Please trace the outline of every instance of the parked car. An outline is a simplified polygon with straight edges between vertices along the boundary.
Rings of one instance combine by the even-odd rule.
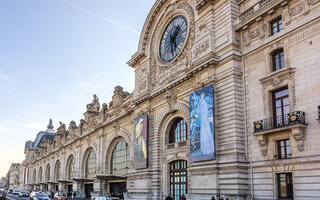
[[[48,200],[50,199],[48,195],[46,193],[38,192],[32,192],[30,195],[30,200]]]
[[[21,191],[19,194],[19,197],[29,197],[29,193],[25,191]]]
[[[1,200],[5,200],[6,199],[6,195],[4,191],[5,190],[0,190],[0,198]]]
[[[18,190],[13,190],[13,195],[20,195],[18,194],[22,191]]]
[[[68,196],[64,193],[59,193],[57,192],[54,196],[54,200],[67,200],[68,198]]]
[[[93,200],[120,200],[120,198],[116,197],[97,197]]]
[[[13,189],[9,189],[8,192],[8,194],[13,194]]]

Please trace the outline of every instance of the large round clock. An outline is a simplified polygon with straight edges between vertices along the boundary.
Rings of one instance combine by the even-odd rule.
[[[187,20],[184,16],[180,15],[172,19],[170,23],[167,26],[162,36],[159,50],[160,52],[160,57],[163,62],[167,63],[175,59],[176,57],[181,51],[183,47],[186,40],[188,29],[188,24]]]

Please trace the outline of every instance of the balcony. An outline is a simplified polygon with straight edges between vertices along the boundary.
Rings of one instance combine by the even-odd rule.
[[[305,121],[305,113],[301,111],[297,111],[286,114],[278,116],[274,118],[275,117],[265,119],[258,121],[254,122],[254,133],[265,132],[276,132],[271,130],[281,130],[288,129],[293,126],[300,125],[305,126],[307,125]]]

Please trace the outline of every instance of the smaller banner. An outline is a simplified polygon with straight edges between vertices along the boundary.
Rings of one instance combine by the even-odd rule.
[[[148,145],[148,115],[146,114],[142,116],[136,119],[135,118],[134,135],[134,148],[135,164],[135,168],[138,169],[142,169],[147,168],[148,156],[148,151],[147,153]]]
[[[213,102],[214,92],[213,85],[211,85],[193,93],[189,95],[190,109],[190,157],[191,161],[201,161],[215,159],[214,131],[214,106]]]

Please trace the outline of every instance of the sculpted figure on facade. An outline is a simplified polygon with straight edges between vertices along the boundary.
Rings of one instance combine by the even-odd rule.
[[[99,112],[100,108],[99,97],[98,99],[95,93],[93,96],[93,98],[92,103],[88,104],[87,105],[87,111]]]
[[[116,113],[120,113],[122,109],[123,108],[129,105],[125,104],[124,103],[126,98],[130,96],[131,95],[127,92],[123,91],[123,88],[120,86],[116,86],[114,90],[114,96],[113,94],[112,100],[109,104],[109,107],[113,110],[108,113],[111,115],[112,115]]]
[[[60,125],[58,129],[57,128],[57,133],[55,134],[63,136],[68,134],[68,131],[66,129],[66,125],[60,121],[60,123],[59,121]]]

